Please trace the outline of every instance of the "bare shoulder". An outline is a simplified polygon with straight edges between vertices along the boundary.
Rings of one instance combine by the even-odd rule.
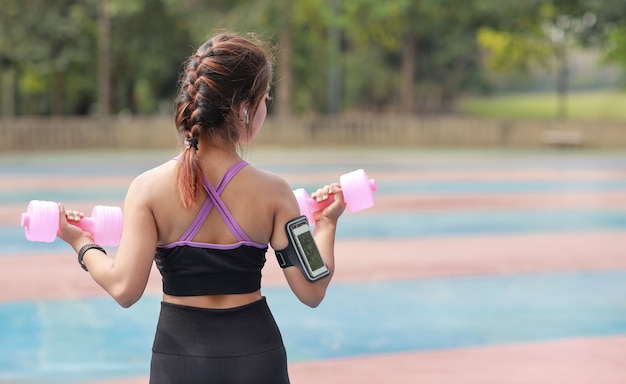
[[[289,184],[284,178],[276,174],[250,166],[247,169],[245,183],[241,183],[241,187],[249,189],[244,192],[249,198],[249,203],[257,208],[262,206],[266,209],[264,213],[275,220],[278,217],[282,223],[283,218],[292,218],[296,216],[299,211],[297,202]]]
[[[257,169],[252,167],[251,171],[255,176],[252,178],[258,178],[254,184],[256,188],[261,188],[264,192],[262,197],[252,199],[264,202],[272,211],[272,216],[274,219],[274,224],[282,228],[285,222],[297,216],[299,212],[298,204],[294,195],[291,187],[287,181],[282,177],[274,173]]]
[[[250,181],[257,185],[262,185],[264,189],[273,195],[286,195],[291,194],[291,190],[290,186],[286,180],[280,176],[271,172],[259,169],[253,166],[249,166],[249,173]]]
[[[148,198],[150,196],[155,194],[155,191],[159,191],[172,189],[168,186],[172,186],[172,180],[175,169],[175,161],[169,161],[144,172],[134,178],[129,187],[129,194],[138,195]]]

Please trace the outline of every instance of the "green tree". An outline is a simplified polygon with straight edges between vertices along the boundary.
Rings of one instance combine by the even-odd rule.
[[[380,109],[389,109],[412,113],[416,111],[438,111],[450,109],[455,99],[480,76],[477,45],[475,39],[475,31],[483,16],[479,7],[481,2],[474,0],[464,2],[462,8],[456,0],[398,0],[386,2],[371,0],[355,0],[342,3],[345,14],[348,55],[348,97],[356,104],[378,105]],[[365,62],[372,65],[363,66]]]
[[[604,57],[604,61],[616,63],[625,68],[626,68],[626,27],[619,27],[612,30],[608,33],[607,44],[607,49]]]
[[[174,93],[181,61],[189,55],[192,45],[192,40],[186,25],[176,18],[161,1],[145,2],[141,0],[108,0],[111,22],[111,81],[112,107],[115,112],[126,111],[130,113],[153,113],[158,111],[160,101],[170,99]]]
[[[506,16],[506,22],[498,22],[494,17],[493,22],[482,27],[478,34],[478,41],[487,54],[486,64],[495,70],[504,72],[527,71],[535,65],[554,70],[556,89],[558,100],[556,115],[561,118],[567,118],[567,97],[569,89],[569,51],[576,45],[591,45],[602,46],[607,38],[607,33],[613,36],[608,42],[614,41],[612,53],[617,53],[621,44],[617,27],[626,16],[626,5],[622,2],[610,0],[530,0],[522,2],[503,0],[499,3],[501,7],[494,15]],[[610,52],[607,58],[614,59],[621,55],[614,56]]]
[[[64,114],[67,75],[72,65],[86,64],[91,56],[90,43],[93,36],[85,32],[89,30],[88,10],[83,2],[76,0],[59,0],[53,3],[43,0],[6,0],[3,5],[0,15],[3,31],[0,37],[0,54],[4,70],[25,78],[18,79],[19,89],[26,99],[25,113],[33,114],[50,112],[56,115]],[[37,103],[45,96],[48,89],[52,91],[48,94],[53,103]],[[2,93],[9,95],[10,90]]]
[[[484,77],[485,66],[505,72],[525,71],[538,65],[554,68],[558,80],[559,94],[567,95],[567,53],[572,44],[594,45],[606,49],[606,59],[626,66],[626,2],[615,0],[467,0],[460,6],[457,0],[237,0],[156,0],[148,2],[140,0],[4,0],[0,13],[0,56],[2,115],[37,114],[90,113],[97,100],[100,113],[155,113],[174,97],[180,63],[204,40],[218,30],[253,31],[276,44],[275,105],[272,112],[282,115],[364,110],[410,113],[448,111],[465,91],[489,87]]]
[[[595,27],[584,36],[585,43],[602,47],[604,52],[603,61],[607,63],[613,63],[618,65],[626,71],[626,3],[622,1],[608,0],[589,0],[590,4],[590,10],[598,19]],[[626,81],[621,85],[626,86]]]

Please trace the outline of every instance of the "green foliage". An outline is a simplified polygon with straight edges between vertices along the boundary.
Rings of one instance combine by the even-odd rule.
[[[30,113],[45,113],[51,110],[51,106],[37,102],[35,106],[31,99],[40,101],[43,94],[49,93],[48,100],[54,100],[56,95],[64,94],[66,90],[73,88],[71,75],[64,83],[57,80],[65,77],[70,67],[78,67],[84,70],[93,56],[92,43],[94,36],[90,27],[91,23],[88,5],[84,1],[72,0],[59,0],[53,3],[43,0],[5,0],[0,11],[0,23],[4,32],[0,35],[0,58],[4,68],[11,67],[18,71],[19,77],[17,83],[19,93],[22,97],[17,107]],[[64,104],[57,103],[62,108]]]
[[[611,62],[616,63],[626,68],[626,26],[612,30],[608,35],[606,53],[603,59],[606,62]]]
[[[495,70],[518,74],[539,65],[546,67],[563,53],[557,31],[573,39],[567,44],[586,44],[606,49],[606,60],[626,67],[626,2],[614,0],[407,0],[150,0],[3,0],[0,9],[0,70],[10,69],[17,77],[17,114],[60,114],[89,113],[98,95],[98,6],[104,1],[110,20],[111,85],[113,112],[154,113],[174,96],[181,63],[204,40],[218,30],[256,33],[277,44],[282,31],[288,31],[290,51],[278,50],[278,55],[290,55],[288,73],[294,78],[289,92],[293,110],[297,113],[322,113],[328,109],[333,88],[339,92],[341,110],[397,110],[405,94],[407,78],[414,82],[407,88],[414,91],[416,105],[420,111],[447,111],[465,92],[490,88],[485,72]],[[406,62],[414,66],[406,70]],[[13,94],[4,90],[0,95]]]
[[[30,67],[25,70],[18,83],[18,90],[23,93],[31,95],[35,95],[39,96],[45,93],[47,86],[45,77],[44,77],[39,74],[31,67]]]
[[[340,25],[345,31],[346,35],[356,47],[370,47],[373,45],[388,51],[398,51],[401,45],[401,40],[406,28],[410,9],[413,6],[411,1],[401,1],[385,2],[374,0],[354,0],[341,2],[341,12]]]
[[[477,32],[477,40],[479,45],[487,52],[485,61],[489,68],[499,71],[511,71],[528,70],[537,64],[542,65],[552,56],[552,46],[550,42],[544,38],[534,36],[522,33],[516,33],[509,31],[498,31],[488,27],[482,27]]]
[[[189,34],[186,29],[180,28],[176,18],[169,14],[160,1],[145,2],[141,0],[115,0],[112,4],[125,2],[126,6],[118,8],[117,16],[111,18],[111,57],[112,87],[114,110],[147,113],[157,112],[159,100],[171,98],[176,85],[180,64],[192,51]]]

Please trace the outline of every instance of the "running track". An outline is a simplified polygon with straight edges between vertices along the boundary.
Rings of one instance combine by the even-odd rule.
[[[372,150],[328,150],[251,148],[245,157],[256,165],[284,176],[295,187],[312,189],[356,168],[364,168],[379,184],[374,209],[343,215],[338,236],[336,274],[324,304],[312,310],[298,303],[288,289],[270,251],[262,285],[287,345],[292,383],[626,383],[626,156],[615,152],[568,151]],[[18,219],[30,199],[63,201],[66,205],[89,213],[93,204],[122,204],[125,190],[133,176],[172,156],[171,152],[15,153],[0,155],[0,285],[0,383],[93,383],[130,384],[147,382],[150,348],[158,312],[160,281],[155,269],[144,297],[130,309],[119,308],[77,265],[70,248],[58,241],[50,244],[26,242]]]

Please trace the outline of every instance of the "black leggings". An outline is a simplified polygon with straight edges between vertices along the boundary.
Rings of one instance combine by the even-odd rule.
[[[151,365],[150,384],[206,384],[210,383],[283,384],[289,383],[286,353],[279,330],[264,298],[258,301],[244,306],[228,309],[205,309],[178,305],[162,302],[160,315],[154,342]]]

